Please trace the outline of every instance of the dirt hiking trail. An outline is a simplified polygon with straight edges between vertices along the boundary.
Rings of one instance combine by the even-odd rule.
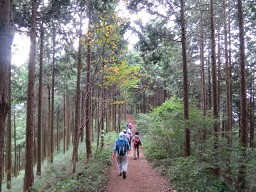
[[[175,190],[172,190],[167,179],[162,176],[148,163],[143,154],[143,152],[140,148],[140,155],[139,159],[133,160],[133,144],[128,156],[128,165],[127,176],[125,180],[124,178],[117,173],[116,159],[112,160],[112,166],[110,167],[108,183],[106,189],[103,191],[108,192],[175,192]],[[132,130],[134,136],[136,129],[136,123],[134,119],[133,115],[127,115],[127,123],[131,122],[133,127]],[[143,145],[143,137],[142,139],[142,147]]]

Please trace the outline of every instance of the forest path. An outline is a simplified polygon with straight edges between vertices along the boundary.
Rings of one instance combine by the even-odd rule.
[[[140,155],[139,159],[133,160],[133,145],[128,157],[128,168],[127,175],[126,179],[118,175],[117,170],[116,159],[112,160],[112,165],[110,168],[108,182],[105,192],[175,192],[175,190],[172,190],[169,184],[167,179],[162,176],[149,164],[145,158],[141,149],[140,150]],[[133,135],[136,130],[136,123],[133,115],[129,114],[127,117],[127,123],[131,122],[133,127],[132,129]],[[143,139],[142,144],[143,146]]]

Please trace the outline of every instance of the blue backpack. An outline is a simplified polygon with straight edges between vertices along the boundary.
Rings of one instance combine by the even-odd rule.
[[[118,139],[116,145],[116,150],[120,156],[126,155],[124,154],[127,152],[125,139]]]

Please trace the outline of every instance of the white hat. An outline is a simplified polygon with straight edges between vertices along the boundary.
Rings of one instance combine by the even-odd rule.
[[[119,135],[119,137],[123,137],[124,136],[124,132],[120,132]]]

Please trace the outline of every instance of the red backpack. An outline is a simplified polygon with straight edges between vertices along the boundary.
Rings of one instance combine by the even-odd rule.
[[[140,137],[136,137],[135,135],[134,141],[134,145],[138,146],[139,145],[141,141],[140,142]]]

